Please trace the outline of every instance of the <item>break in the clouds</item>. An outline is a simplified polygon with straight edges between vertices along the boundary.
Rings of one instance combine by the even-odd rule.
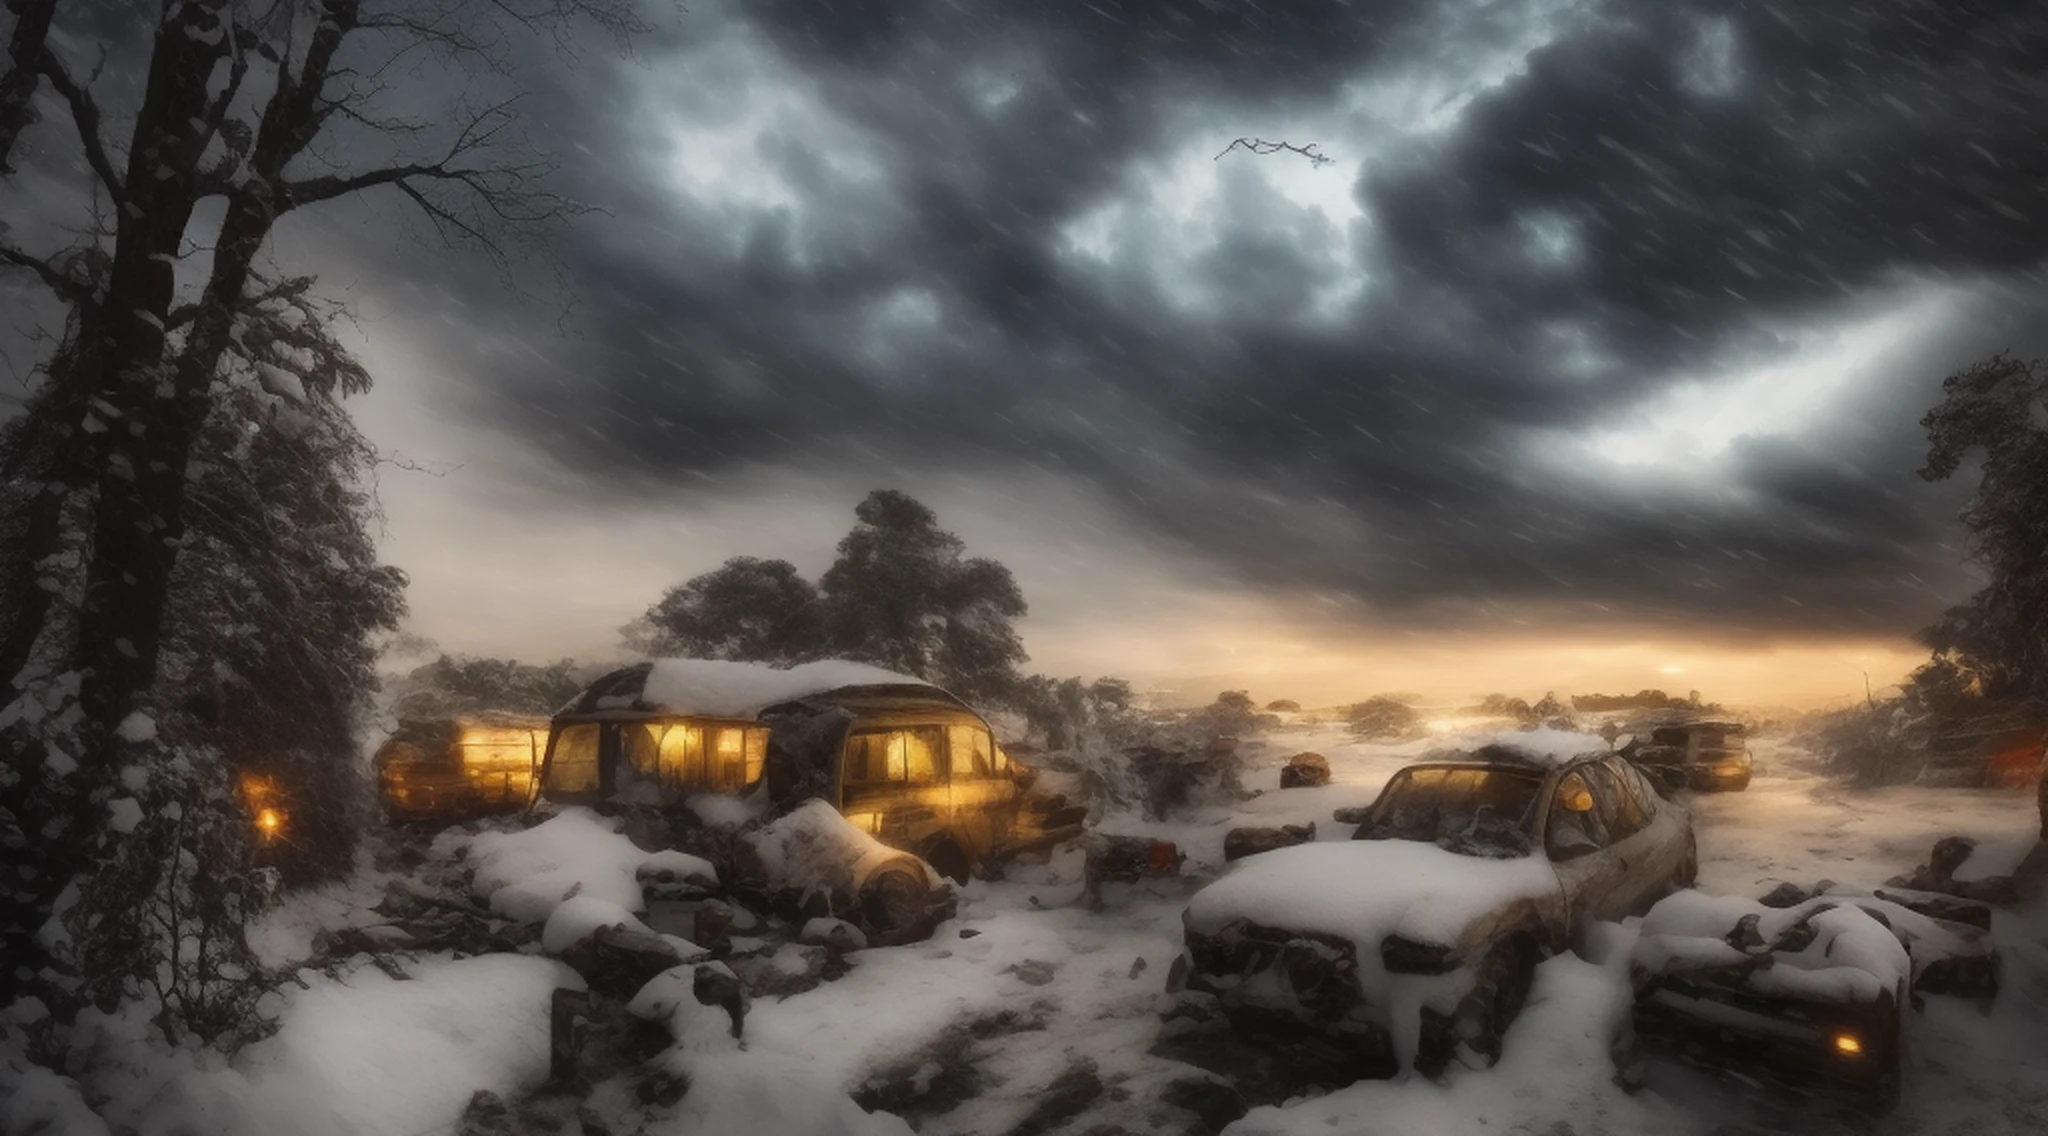
[[[1864,633],[1908,630],[1960,593],[1953,492],[1917,483],[1918,421],[1948,369],[2001,348],[2043,349],[2048,18],[2037,5],[1938,2],[1855,5],[1720,3],[1098,3],[744,3],[691,9],[667,38],[577,106],[585,193],[612,210],[566,243],[588,338],[571,361],[497,376],[523,393],[490,398],[500,423],[583,471],[678,480],[753,463],[843,461],[852,479],[883,470],[1036,468],[1090,481],[1142,530],[1182,543],[1248,586],[1343,595],[1380,621],[1495,618],[1533,609],[1600,621]],[[1317,144],[1333,163],[1221,150],[1245,134]]]
[[[357,235],[369,209],[290,228],[278,256],[350,283],[386,384],[426,384],[509,440],[504,476],[533,479],[559,508],[653,520],[679,495],[746,496],[776,468],[846,491],[811,542],[823,556],[857,493],[876,484],[1031,486],[1017,532],[1061,541],[1060,501],[1082,499],[1114,574],[1143,546],[1213,594],[1237,588],[1335,625],[1651,627],[1679,633],[1898,636],[1965,593],[1955,509],[1965,487],[1920,484],[1920,418],[1947,372],[1999,349],[2047,352],[2048,8],[1989,0],[1800,4],[1697,0],[1382,0],[1190,3],[716,0],[662,13],[663,33],[617,64],[598,46],[573,73],[537,63],[529,129],[566,157],[567,188],[603,210],[551,236],[571,299],[570,338],[457,258],[411,259]],[[797,555],[794,541],[749,542],[745,525],[675,542],[676,577],[737,553]],[[1241,135],[1316,145],[1332,162],[1225,149]],[[1085,572],[1057,577],[1064,611],[1088,606]],[[1007,545],[1031,589],[1029,540]],[[753,500],[764,518],[790,503],[769,492]],[[1009,521],[944,516],[964,532]]]

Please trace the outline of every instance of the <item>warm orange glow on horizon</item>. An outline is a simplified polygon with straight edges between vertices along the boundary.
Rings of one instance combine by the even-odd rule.
[[[1823,639],[1740,642],[1723,635],[1688,640],[1668,631],[1607,637],[1564,634],[1550,636],[1525,628],[1491,634],[1464,630],[1340,634],[1328,628],[1302,628],[1269,618],[1195,626],[1088,628],[1031,637],[1032,667],[1056,674],[1118,675],[1179,702],[1206,702],[1223,689],[1246,689],[1259,702],[1288,697],[1307,706],[1339,705],[1383,693],[1409,694],[1438,707],[1460,707],[1496,691],[1534,702],[1545,694],[1629,693],[1656,688],[1681,698],[1696,689],[1705,700],[1738,708],[1804,710],[1843,706],[1864,698],[1866,674],[1872,691],[1881,696],[1927,660],[1927,650],[1908,639]]]

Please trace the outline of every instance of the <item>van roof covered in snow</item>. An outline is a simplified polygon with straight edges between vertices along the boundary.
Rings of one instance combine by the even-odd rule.
[[[556,717],[600,717],[651,714],[752,720],[771,706],[844,692],[899,693],[966,709],[956,697],[920,679],[867,664],[841,660],[820,660],[781,670],[766,664],[696,659],[658,659],[613,671],[598,679],[558,711]]]

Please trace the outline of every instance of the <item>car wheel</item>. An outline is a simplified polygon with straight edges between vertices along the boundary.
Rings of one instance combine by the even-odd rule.
[[[938,874],[964,886],[968,881],[972,866],[966,854],[950,839],[941,839],[928,848],[924,858]]]
[[[1877,1066],[1868,1088],[1868,1101],[1874,1111],[1889,1112],[1897,1106],[1901,1097],[1905,1041],[1904,1016],[1908,998],[1906,985],[1902,982],[1890,996],[1884,1037],[1876,1059]]]
[[[884,868],[871,877],[862,891],[860,904],[862,919],[869,937],[879,945],[912,939],[928,918],[930,886],[922,871],[904,865]]]
[[[1674,872],[1671,883],[1671,892],[1692,888],[1697,885],[1699,863],[1696,836],[1688,831],[1685,851],[1678,869]]]
[[[1416,1061],[1417,1070],[1432,1078],[1441,1074],[1461,1046],[1477,1057],[1479,1068],[1490,1067],[1500,1059],[1504,1033],[1523,1007],[1532,984],[1537,957],[1534,946],[1516,937],[1497,944],[1478,964],[1472,989],[1465,995],[1448,1021],[1425,1022],[1424,1043]]]

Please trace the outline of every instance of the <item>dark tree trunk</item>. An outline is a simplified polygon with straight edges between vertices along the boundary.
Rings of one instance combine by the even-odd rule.
[[[39,66],[56,7],[56,0],[8,0],[7,7],[17,18],[10,40],[7,70],[0,77],[0,173],[11,172],[10,157],[20,135],[35,119],[32,101],[38,82]]]
[[[72,661],[79,674],[78,705],[83,714],[75,751],[57,757],[41,738],[11,730],[5,740],[11,776],[8,812],[17,835],[30,838],[9,857],[31,861],[0,897],[0,1001],[38,986],[38,975],[53,962],[37,936],[64,889],[104,855],[96,820],[117,787],[122,755],[116,728],[152,684],[161,627],[161,602],[149,607],[150,579],[167,571],[175,553],[156,505],[155,483],[184,475],[157,462],[152,451],[167,397],[175,396],[165,365],[169,311],[174,295],[173,262],[195,206],[213,72],[230,47],[222,13],[228,0],[191,0],[168,9],[155,34],[151,63],[120,186],[109,187],[116,204],[115,250],[97,318],[81,324],[80,366],[71,376],[85,431],[95,435],[95,523]]]

